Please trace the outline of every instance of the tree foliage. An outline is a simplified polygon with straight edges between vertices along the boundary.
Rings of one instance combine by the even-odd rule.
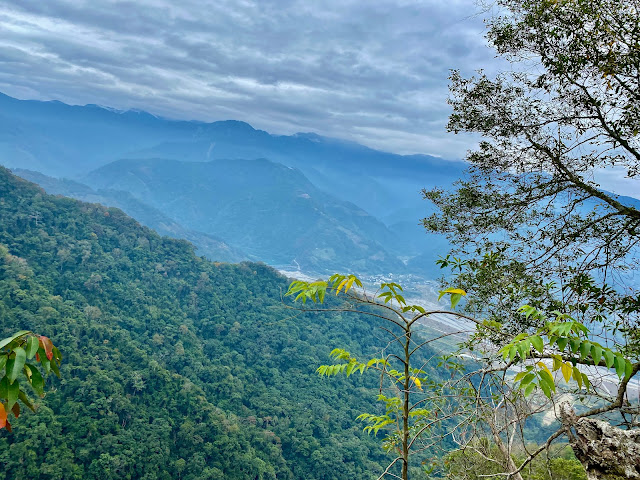
[[[19,417],[21,410],[19,401],[34,412],[35,408],[23,386],[29,385],[33,391],[41,397],[44,397],[44,378],[39,369],[33,362],[35,360],[46,374],[53,372],[60,378],[59,366],[62,358],[59,351],[48,337],[36,335],[32,332],[22,330],[0,341],[0,429],[6,428],[11,432],[11,425],[8,419],[8,414],[12,412],[15,418]],[[4,253],[0,248],[0,256]]]
[[[638,424],[640,408],[630,387],[640,367],[640,296],[632,272],[638,268],[640,202],[603,190],[597,180],[608,168],[637,181],[640,170],[640,4],[634,0],[552,0],[534,1],[498,0],[494,5],[501,11],[488,20],[488,39],[498,53],[513,64],[512,70],[490,78],[482,72],[467,79],[457,70],[451,74],[450,131],[478,133],[483,137],[478,149],[468,154],[469,172],[452,193],[437,189],[423,192],[440,210],[423,222],[429,230],[448,233],[459,251],[440,260],[441,267],[453,270],[445,284],[464,289],[469,294],[463,308],[470,315],[488,320],[493,327],[472,335],[469,347],[486,345],[483,361],[492,364],[491,352],[499,348],[505,368],[516,368],[514,390],[528,396],[538,392],[555,403],[562,397],[557,385],[568,382],[568,390],[585,404],[556,410],[562,426],[546,443],[566,435],[592,479],[628,470],[634,479],[633,465],[640,463],[631,439]],[[599,445],[585,439],[583,431],[609,432],[625,454],[606,465],[592,455],[582,455],[585,446],[607,458],[605,437]],[[626,437],[613,427],[632,429]],[[509,475],[523,471],[507,465]],[[515,424],[526,420],[515,416]]]
[[[636,0],[548,0],[539,1],[499,0],[495,3],[506,12],[488,20],[488,38],[499,54],[514,64],[514,69],[491,78],[483,73],[465,79],[458,70],[452,73],[450,103],[453,108],[448,127],[450,131],[479,133],[483,138],[478,149],[469,153],[467,159],[471,164],[469,176],[458,183],[454,195],[440,190],[424,191],[425,196],[439,207],[440,213],[424,220],[428,230],[450,232],[454,241],[473,253],[472,245],[508,248],[509,254],[549,277],[559,276],[571,268],[586,272],[599,269],[610,272],[637,264],[637,256],[632,256],[640,238],[640,203],[602,190],[596,180],[604,168],[636,180],[640,172],[640,5]]]
[[[306,311],[327,312],[352,312],[383,320],[381,326],[388,340],[378,356],[363,360],[342,348],[335,348],[329,356],[338,363],[318,367],[317,372],[320,376],[350,375],[373,370],[379,374],[377,401],[384,407],[376,413],[363,412],[356,419],[365,423],[364,432],[376,434],[383,432],[383,450],[394,456],[378,478],[391,476],[405,480],[409,478],[410,471],[431,473],[430,465],[420,468],[419,464],[425,460],[425,450],[439,444],[445,436],[441,432],[443,423],[453,419],[461,413],[457,408],[449,409],[447,403],[450,399],[449,385],[442,382],[432,363],[435,352],[429,349],[430,344],[451,334],[439,335],[433,339],[420,336],[420,324],[435,315],[465,316],[454,312],[440,310],[428,311],[419,305],[410,303],[405,299],[402,286],[394,282],[383,282],[374,292],[368,292],[360,279],[353,275],[334,274],[327,281],[321,280],[313,282],[295,281],[290,284],[286,296],[291,296],[305,304],[309,299],[315,304],[323,304],[329,292],[339,296],[346,302],[334,308],[326,307],[303,307]],[[450,294],[452,306],[458,303],[459,299],[465,292],[455,289],[450,289],[442,294]],[[462,368],[457,362],[450,362],[446,365],[451,368]]]
[[[514,336],[510,329],[494,319],[477,319],[453,310],[466,294],[464,290],[449,287],[439,297],[449,296],[451,310],[426,310],[405,300],[401,286],[395,283],[383,283],[371,294],[356,276],[334,275],[326,281],[293,281],[287,293],[299,300],[322,304],[329,292],[342,296],[347,302],[337,309],[302,307],[314,311],[360,312],[385,320],[388,342],[378,357],[362,360],[341,348],[335,349],[330,355],[340,363],[320,366],[317,371],[322,376],[347,375],[375,369],[381,375],[377,399],[385,406],[381,413],[363,413],[357,418],[367,423],[365,431],[377,433],[384,430],[383,449],[397,454],[379,478],[389,475],[408,479],[412,457],[424,460],[424,450],[436,450],[444,445],[478,453],[477,445],[490,438],[502,457],[500,474],[523,480],[523,471],[559,438],[568,438],[590,474],[596,469],[592,460],[586,461],[574,439],[580,429],[593,429],[604,415],[633,429],[640,414],[640,404],[628,392],[629,384],[640,371],[640,361],[634,349],[610,348],[599,343],[587,326],[571,315],[575,313],[589,316],[589,304],[563,304],[565,312],[540,310],[528,305],[521,306],[515,314],[531,321],[533,326]],[[555,409],[561,422],[538,447],[525,451],[526,455],[516,455],[513,446],[531,444],[531,433],[526,424]],[[415,354],[435,341],[452,334],[465,334],[465,339],[452,354],[422,356]],[[422,325],[435,316],[449,316],[462,321],[460,330],[430,338]],[[615,473],[624,472],[630,461],[615,461]],[[597,302],[599,315],[609,318],[603,302]],[[565,405],[568,394],[580,401]],[[449,369],[450,378],[443,378],[442,367]],[[400,472],[392,469],[397,462],[401,462]]]

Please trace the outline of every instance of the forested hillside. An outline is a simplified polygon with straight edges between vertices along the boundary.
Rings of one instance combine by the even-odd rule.
[[[288,282],[265,264],[219,264],[198,258],[189,243],[162,237],[132,220],[119,210],[53,196],[0,168],[0,337],[24,328],[49,336],[63,353],[62,378],[47,380],[48,391],[36,414],[25,413],[13,422],[13,433],[0,430],[0,478],[82,479],[294,479],[364,479],[374,477],[386,459],[373,438],[363,433],[354,419],[360,412],[374,410],[362,379],[324,382],[312,373],[334,346],[347,346],[351,351],[372,354],[379,342],[370,320],[349,316],[297,315],[284,307],[280,297]]]
[[[252,257],[273,265],[297,265],[305,271],[318,272],[348,270],[403,273],[406,266],[385,248],[394,245],[398,239],[384,224],[353,204],[339,199],[318,189],[298,170],[265,159],[251,160],[218,160],[210,162],[183,162],[161,159],[145,160],[123,160],[111,163],[90,173],[85,180],[93,188],[125,191],[190,229],[221,236],[227,243],[238,247]]]
[[[186,239],[197,247],[197,254],[203,255],[212,260],[236,263],[248,259],[244,253],[226,243],[218,237],[187,229],[158,210],[137,200],[132,194],[123,191],[107,189],[94,190],[88,186],[72,180],[49,177],[38,172],[21,169],[15,169],[11,172],[38,185],[50,194],[60,195],[91,203],[98,203],[105,206],[119,208],[143,225],[153,229],[160,234],[179,239]]]

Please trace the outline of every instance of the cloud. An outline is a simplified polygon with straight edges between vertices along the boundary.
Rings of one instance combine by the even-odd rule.
[[[137,108],[173,118],[206,120],[237,119],[274,133],[310,131],[354,140],[381,149],[402,153],[429,153],[450,158],[461,157],[470,144],[445,132],[447,114],[447,77],[450,68],[472,69],[497,65],[492,52],[484,46],[482,19],[469,14],[475,10],[472,0],[447,2],[388,0],[365,1],[249,0],[201,0],[89,1],[65,0],[53,2],[21,2],[0,5],[0,91],[21,98],[58,99],[72,104],[99,103],[123,109]]]

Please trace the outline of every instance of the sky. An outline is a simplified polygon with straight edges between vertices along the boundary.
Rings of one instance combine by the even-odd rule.
[[[0,92],[22,99],[58,100],[73,104],[96,103],[120,109],[137,108],[170,118],[211,121],[230,119],[242,120],[271,133],[282,134],[311,131],[323,135],[350,139],[375,148],[398,153],[426,153],[448,158],[462,158],[471,140],[446,133],[448,82],[449,69],[458,68],[469,73],[478,68],[492,69],[498,62],[484,40],[484,26],[473,0],[339,0],[143,0],[129,1],[92,0],[0,1]]]
[[[487,46],[482,13],[474,0],[107,0],[0,0],[0,92],[21,99],[58,100],[71,104],[98,104],[124,110],[134,108],[172,119],[212,121],[235,119],[275,134],[311,132],[355,141],[374,148],[400,154],[421,153],[457,160],[476,145],[477,137],[447,133],[446,124],[450,109],[447,102],[450,69],[460,69],[466,77],[481,68],[490,75],[509,66]],[[623,194],[639,196],[638,180],[625,180],[623,171],[609,170],[599,175],[603,187]]]

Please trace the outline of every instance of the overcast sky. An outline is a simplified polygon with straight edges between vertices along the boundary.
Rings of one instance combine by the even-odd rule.
[[[458,68],[468,75],[481,68],[490,74],[508,66],[485,45],[483,17],[472,0],[39,0],[0,0],[0,92],[22,99],[60,100],[72,104],[95,103],[120,109],[136,108],[169,118],[211,121],[230,119],[242,120],[273,134],[309,132],[350,139],[375,148],[396,153],[425,153],[452,159],[461,158],[475,143],[472,137],[449,134],[445,129],[449,108],[446,103],[449,69]],[[622,172],[610,171],[600,177],[603,187],[638,197],[638,181],[624,180]]]
[[[306,131],[351,139],[367,145],[399,153],[428,153],[450,158],[461,158],[471,141],[445,133],[447,114],[447,77],[452,67],[471,72],[477,68],[491,68],[496,63],[493,52],[485,46],[484,26],[472,0],[346,0],[334,1],[312,0],[152,0],[118,1],[92,0],[0,1],[0,91],[19,98],[55,99],[74,104],[97,103],[123,109],[138,108],[172,118],[206,120],[239,119],[270,132],[285,134]]]

